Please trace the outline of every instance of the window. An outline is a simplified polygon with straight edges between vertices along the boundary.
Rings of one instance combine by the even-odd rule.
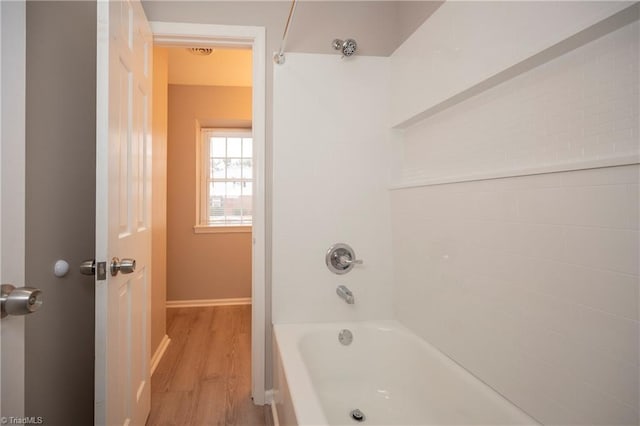
[[[242,129],[237,130],[201,129],[201,167],[200,212],[198,224],[196,230],[204,228],[218,228],[225,227],[228,231],[232,227],[243,227],[239,231],[250,231],[252,222],[253,170],[253,161],[252,157],[253,145],[251,131]]]

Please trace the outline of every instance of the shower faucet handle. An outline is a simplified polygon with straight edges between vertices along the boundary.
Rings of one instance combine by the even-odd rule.
[[[348,272],[356,265],[363,264],[363,260],[357,259],[354,250],[349,245],[342,243],[338,243],[331,246],[327,252],[325,258],[325,262],[330,271],[336,274],[344,274]]]
[[[339,256],[337,256],[337,252],[335,255],[337,258],[338,265],[339,264],[343,266],[347,266],[353,264],[363,264],[363,260],[359,259],[353,259],[347,254]]]

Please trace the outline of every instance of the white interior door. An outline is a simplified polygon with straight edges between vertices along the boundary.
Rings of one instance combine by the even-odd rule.
[[[12,2],[0,1],[0,181],[1,185],[0,208],[0,277],[3,283],[9,283],[19,287],[25,286],[25,108],[26,10],[24,0]],[[0,323],[0,352],[1,368],[0,415],[7,418],[6,423],[10,422],[12,417],[21,418],[24,414],[24,316],[7,316]]]
[[[150,221],[151,138],[150,133],[151,70],[152,38],[149,26],[139,1],[116,0],[97,2],[97,159],[96,266],[96,424],[121,425],[144,425],[150,409],[150,254],[151,250]],[[113,258],[135,260],[135,270],[115,273],[110,268]]]

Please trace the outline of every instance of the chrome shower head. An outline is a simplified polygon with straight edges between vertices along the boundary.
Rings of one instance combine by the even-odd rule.
[[[341,51],[342,55],[348,57],[352,56],[356,53],[357,47],[357,42],[353,39],[348,39],[344,40],[338,39],[334,39],[332,45],[335,50]]]

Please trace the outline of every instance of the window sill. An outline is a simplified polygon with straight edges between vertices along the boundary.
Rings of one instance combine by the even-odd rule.
[[[213,226],[199,225],[195,225],[193,228],[195,234],[205,234],[228,233],[252,233],[252,225],[234,226]]]

